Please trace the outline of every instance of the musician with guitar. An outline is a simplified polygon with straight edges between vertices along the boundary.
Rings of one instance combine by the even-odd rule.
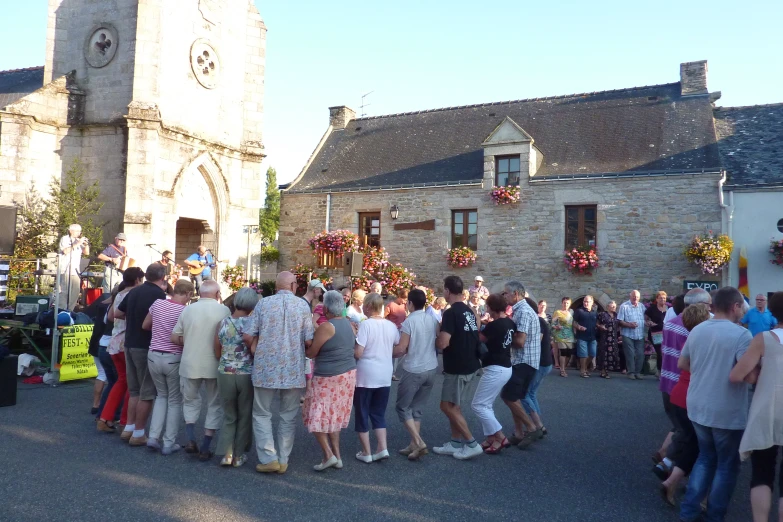
[[[82,256],[89,256],[89,247],[87,238],[81,236],[82,228],[79,224],[71,224],[68,229],[68,235],[62,237],[59,244],[59,253],[61,257],[59,264],[60,288],[58,309],[65,310],[72,310],[77,303],[81,289],[80,268],[80,263]]]
[[[211,280],[211,270],[215,268],[216,264],[213,255],[201,244],[195,253],[188,257],[184,262],[188,266],[191,278],[195,285],[196,293],[199,290],[202,282],[207,280]]]
[[[135,265],[135,261],[129,258],[127,250],[125,246],[127,239],[125,233],[118,233],[114,239],[114,243],[108,245],[98,256],[99,259],[105,262],[104,275],[102,286],[103,292],[107,293],[111,291],[114,285],[122,282],[122,272],[126,268]]]

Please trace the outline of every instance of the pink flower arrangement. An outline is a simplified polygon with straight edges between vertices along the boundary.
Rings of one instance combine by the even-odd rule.
[[[359,236],[347,230],[336,230],[331,232],[323,231],[307,241],[312,249],[317,252],[334,252],[341,256],[345,252],[357,251],[359,246]]]
[[[241,266],[232,266],[234,267],[227,266],[222,271],[222,278],[224,283],[226,283],[231,291],[236,292],[244,286],[246,282],[245,275],[245,268]]]
[[[456,268],[468,267],[472,265],[477,258],[477,253],[473,250],[467,247],[454,247],[456,248],[449,249],[447,257],[449,265]]]
[[[590,275],[593,269],[598,268],[598,257],[595,248],[591,246],[586,247],[580,246],[565,251],[563,260],[568,270],[573,273]]]
[[[389,266],[389,254],[381,247],[373,247],[367,246],[362,250],[363,256],[363,270],[371,274],[378,274],[384,271]]]
[[[519,186],[495,186],[490,192],[490,196],[495,205],[508,204],[516,203],[520,201],[520,190]]]
[[[776,265],[783,266],[783,239],[779,240],[771,239],[769,252],[774,256],[774,259],[770,260],[771,263]]]

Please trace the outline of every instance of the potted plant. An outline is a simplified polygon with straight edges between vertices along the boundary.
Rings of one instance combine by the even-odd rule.
[[[565,251],[563,260],[568,270],[576,274],[592,275],[592,270],[599,266],[597,253],[595,247],[591,246],[580,246],[569,249]]]
[[[473,250],[467,247],[454,247],[456,248],[449,249],[447,257],[449,265],[456,268],[470,267],[477,258],[477,253]]]
[[[709,274],[713,275],[719,272],[729,263],[733,249],[733,241],[725,234],[714,236],[711,230],[706,234],[694,237],[692,241],[686,247],[684,253],[687,260],[698,265],[704,274]]]
[[[775,258],[769,261],[772,263],[783,267],[783,239],[779,240],[771,239],[770,242],[770,247],[769,251]]]
[[[236,265],[238,266],[227,266],[222,271],[222,278],[232,292],[236,292],[244,286],[246,282],[245,275],[245,268],[242,266]]]
[[[520,190],[519,186],[515,186],[495,186],[490,192],[490,196],[495,205],[499,205],[516,203],[520,201]]]

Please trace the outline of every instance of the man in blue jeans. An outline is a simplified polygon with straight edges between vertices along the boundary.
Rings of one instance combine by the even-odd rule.
[[[744,383],[732,384],[728,377],[734,365],[747,349],[752,339],[750,332],[737,324],[743,316],[743,297],[735,287],[725,287],[717,291],[713,301],[714,318],[699,325],[691,331],[679,358],[678,367],[691,373],[688,395],[688,417],[692,421],[698,441],[699,455],[691,473],[685,496],[681,504],[680,519],[686,522],[698,520],[701,515],[701,501],[709,494],[705,521],[711,522],[724,520],[736,482],[740,464],[738,449],[748,417],[748,385]]]
[[[596,330],[597,316],[597,311],[593,311],[593,304],[594,300],[591,295],[586,295],[583,299],[583,307],[574,311],[573,328],[577,344],[577,356],[579,360],[581,377],[585,378],[589,378],[589,369],[596,356],[597,348]]]

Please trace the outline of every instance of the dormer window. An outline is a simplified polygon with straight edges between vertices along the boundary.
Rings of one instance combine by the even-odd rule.
[[[496,157],[496,167],[495,186],[504,186],[519,185],[520,167],[520,155],[514,156],[500,156]]]

